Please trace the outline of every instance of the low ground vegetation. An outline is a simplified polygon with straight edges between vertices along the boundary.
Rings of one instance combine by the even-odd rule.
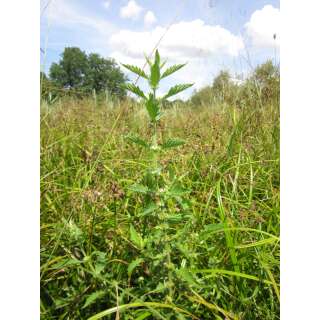
[[[146,207],[146,194],[141,185],[150,166],[150,156],[141,145],[132,143],[133,136],[149,141],[155,131],[142,104],[134,100],[95,99],[91,96],[80,99],[70,96],[58,99],[51,104],[43,98],[41,108],[41,319],[241,319],[279,319],[279,89],[278,75],[272,73],[256,72],[243,87],[237,87],[236,100],[226,101],[227,95],[218,90],[221,96],[206,101],[206,94],[198,92],[187,102],[168,103],[157,125],[159,144],[177,137],[186,141],[177,148],[168,148],[157,160],[163,171],[161,175],[165,181],[177,181],[171,191],[177,201],[167,200],[166,209],[174,219],[163,221],[147,218],[153,209]],[[251,89],[241,93],[245,85]],[[225,84],[226,74],[219,81]],[[206,91],[214,91],[217,84]]]

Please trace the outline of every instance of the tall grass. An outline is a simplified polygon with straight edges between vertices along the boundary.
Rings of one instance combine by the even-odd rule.
[[[122,103],[115,108],[107,101],[97,103],[91,99],[79,100],[69,98],[42,108],[41,117],[41,319],[275,319],[279,318],[279,105],[266,105],[258,109],[250,107],[237,108],[206,105],[199,107],[189,106],[168,108],[159,127],[163,139],[177,136],[185,140],[186,144],[161,156],[161,165],[170,172],[178,172],[180,185],[191,191],[188,196],[191,217],[188,221],[175,222],[172,243],[171,264],[174,287],[168,300],[165,285],[167,279],[160,277],[163,265],[159,263],[157,272],[138,258],[139,249],[130,237],[130,224],[144,230],[139,216],[145,208],[141,196],[129,189],[141,177],[141,173],[148,165],[149,160],[138,146],[132,145],[125,137],[131,132],[148,140],[152,135],[152,128],[148,125],[147,114],[138,103]],[[175,212],[180,209],[172,205],[171,210]]]

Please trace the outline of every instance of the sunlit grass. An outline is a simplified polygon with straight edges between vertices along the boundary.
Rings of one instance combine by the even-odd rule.
[[[141,105],[124,102],[115,108],[104,102],[95,106],[93,99],[77,100],[70,98],[42,108],[41,119],[41,319],[99,319],[101,314],[110,319],[279,319],[279,108],[275,105],[265,105],[262,109],[203,106],[189,106],[167,109],[159,126],[161,138],[165,139],[176,136],[186,141],[185,146],[167,151],[159,160],[163,168],[178,173],[181,185],[191,191],[188,195],[191,216],[188,221],[174,222],[171,259],[174,287],[168,300],[165,285],[167,279],[159,278],[164,265],[152,268],[145,261],[132,264],[140,255],[140,251],[130,238],[130,225],[134,224],[144,235],[148,233],[142,224],[141,212],[145,209],[142,197],[129,189],[141,178],[141,174],[149,165],[149,158],[127,139],[128,134],[136,134],[147,140],[152,136],[152,128],[148,125],[147,116]],[[171,204],[172,213],[180,209]]]

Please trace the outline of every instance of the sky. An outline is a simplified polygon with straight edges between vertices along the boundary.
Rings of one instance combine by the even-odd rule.
[[[144,66],[144,54],[149,55],[158,41],[162,38],[158,48],[161,56],[168,61],[167,65],[187,62],[186,66],[175,74],[165,80],[159,90],[161,95],[176,83],[194,83],[193,89],[189,89],[178,97],[186,100],[193,92],[211,83],[220,70],[228,70],[233,78],[244,77],[256,66],[270,59],[279,64],[280,36],[280,1],[271,0],[127,0],[41,0],[41,36],[40,40],[41,50],[41,66],[47,73],[52,62],[58,62],[65,47],[76,46],[88,53],[98,53],[107,58],[113,58],[118,62]],[[147,89],[146,85],[141,79],[138,85],[143,89]],[[136,79],[128,73],[130,80]]]

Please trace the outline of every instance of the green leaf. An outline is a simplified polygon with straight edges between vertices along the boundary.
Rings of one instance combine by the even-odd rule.
[[[189,192],[190,192],[190,191],[183,188],[179,185],[175,184],[169,189],[169,194],[173,196],[181,196]]]
[[[137,232],[133,226],[134,225],[130,225],[130,239],[139,249],[143,249],[144,245],[144,242],[142,236]]]
[[[211,235],[211,232],[215,232],[226,229],[227,228],[227,224],[225,223],[220,223],[216,224],[210,224],[205,226],[204,231],[201,232],[199,236],[199,239],[204,240],[208,239]]]
[[[154,98],[152,94],[151,95],[150,93],[149,98],[146,102],[146,108],[150,117],[152,121],[156,121],[158,119],[159,115],[159,107],[158,103]]]
[[[160,69],[159,65],[155,64],[153,64],[151,68],[150,82],[150,86],[154,89],[156,89],[158,86],[160,79]]]
[[[153,314],[148,311],[147,312],[139,313],[139,315],[134,319],[137,320],[143,320],[147,318]]]
[[[149,190],[148,187],[147,187],[143,185],[137,184],[133,184],[135,185],[130,186],[128,189],[132,191],[145,194],[148,193]]]
[[[113,307],[98,313],[90,317],[88,320],[97,320],[102,318],[113,313],[120,312],[121,312],[128,309],[135,308],[147,307],[150,309],[161,308],[170,309],[187,315],[193,319],[199,319],[192,314],[185,310],[181,308],[176,307],[174,304],[169,304],[154,302],[133,302],[135,303],[126,304],[118,306]]]
[[[105,295],[105,291],[101,290],[99,291],[97,291],[89,295],[86,300],[85,303],[82,308],[83,309],[87,307],[93,303],[98,299]]]
[[[123,86],[126,90],[127,90],[131,92],[144,99],[147,99],[142,90],[137,86],[133,84],[128,83]]]
[[[174,65],[165,70],[161,77],[161,79],[162,79],[174,73],[185,66],[186,64],[187,63],[183,64]]]
[[[127,269],[129,277],[130,277],[134,269],[141,264],[144,260],[141,258],[137,258],[128,265],[128,269]]]
[[[182,145],[185,144],[185,141],[181,139],[174,138],[171,138],[167,141],[160,146],[164,149],[174,148]]]
[[[238,245],[235,246],[236,249],[240,249],[254,247],[263,245],[272,243],[278,240],[270,236],[270,238],[269,238],[262,240],[246,244]]]
[[[155,65],[156,63],[159,67],[160,65],[160,57],[158,49],[157,49],[155,53]]]
[[[169,223],[176,223],[180,222],[184,219],[183,215],[179,214],[173,214],[169,215],[166,219]]]
[[[149,214],[157,210],[158,208],[158,206],[154,203],[150,203],[139,216],[144,216]]]
[[[176,85],[170,88],[168,92],[163,98],[164,99],[166,99],[179,93],[191,87],[192,86],[194,85],[192,84],[178,84],[180,85]]]
[[[197,284],[195,279],[193,275],[188,269],[182,268],[178,270],[177,269],[176,273],[180,279],[185,281],[190,285],[195,287],[199,287],[199,285]]]
[[[68,267],[69,266],[78,265],[82,263],[82,261],[74,259],[67,259],[60,261],[51,266],[50,269],[51,270],[59,269]]]
[[[150,82],[150,86],[154,89],[156,89],[158,86],[160,79],[160,56],[158,50],[156,50],[154,63],[151,67]]]
[[[133,65],[123,64],[121,65],[123,66],[134,73],[148,80],[149,78],[145,72],[141,69],[138,67]]]
[[[139,145],[148,149],[150,146],[146,141],[137,136],[128,136],[127,139],[134,143],[135,143]]]

